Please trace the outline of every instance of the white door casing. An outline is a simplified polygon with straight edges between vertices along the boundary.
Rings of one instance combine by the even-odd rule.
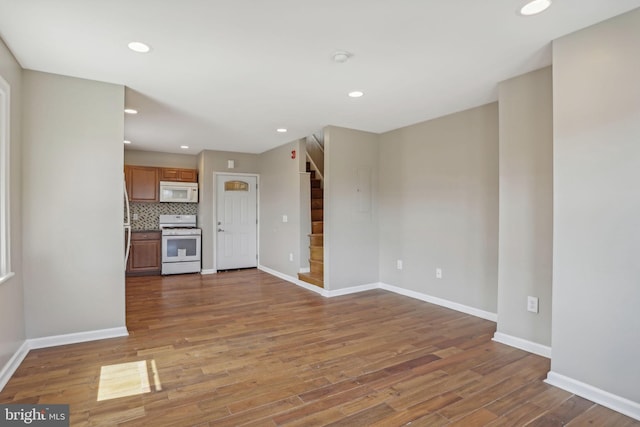
[[[219,174],[216,177],[216,203],[217,207],[216,230],[216,269],[221,270],[257,267],[257,175]]]

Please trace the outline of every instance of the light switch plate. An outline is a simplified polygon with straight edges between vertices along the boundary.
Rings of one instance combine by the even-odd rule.
[[[538,297],[528,296],[527,301],[527,310],[530,312],[537,313],[539,312],[538,301]]]

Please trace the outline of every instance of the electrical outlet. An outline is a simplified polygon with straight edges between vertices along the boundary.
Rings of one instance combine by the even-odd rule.
[[[282,221],[283,223],[287,223],[288,221],[288,216],[286,215],[282,215]]]
[[[537,313],[539,312],[538,301],[538,297],[528,296],[527,301],[527,310],[530,312]]]
[[[137,213],[133,213],[132,216],[132,220],[136,221],[137,220],[139,219],[139,214]]]
[[[290,253],[289,256],[289,261],[293,262],[291,261],[293,261],[293,253]]]
[[[435,274],[437,279],[442,279],[442,269],[440,268],[436,268],[436,272]]]
[[[397,268],[398,270],[402,270],[403,268],[403,261],[401,260],[397,260]]]

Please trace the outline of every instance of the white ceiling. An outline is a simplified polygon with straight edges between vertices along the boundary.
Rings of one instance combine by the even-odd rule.
[[[204,149],[258,153],[312,133],[329,124],[374,132],[383,132],[497,100],[497,82],[551,64],[551,40],[640,6],[640,0],[555,0],[550,9],[537,16],[523,17],[516,13],[526,0],[119,0],[0,0],[0,35],[24,68],[126,85],[126,105],[140,110],[137,116],[125,116],[125,136],[135,149],[196,154]],[[126,47],[129,41],[142,41],[152,46],[151,54],[135,54]],[[334,63],[331,56],[335,50],[347,50],[354,55],[347,63]],[[347,98],[348,91],[363,90],[366,96],[358,99]],[[290,130],[282,135],[274,130],[281,126]],[[189,150],[178,148],[185,143]]]

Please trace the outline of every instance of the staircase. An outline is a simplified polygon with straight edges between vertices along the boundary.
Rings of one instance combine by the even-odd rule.
[[[298,279],[320,287],[324,287],[323,252],[323,197],[322,180],[316,177],[316,172],[311,170],[311,165],[307,161],[306,170],[310,173],[311,195],[311,218],[312,232],[309,236],[310,240],[310,273],[298,273]]]

